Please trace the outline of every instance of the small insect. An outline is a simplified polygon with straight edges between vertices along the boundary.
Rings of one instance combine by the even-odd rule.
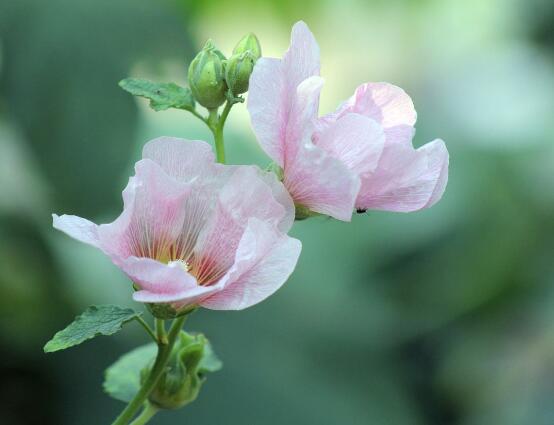
[[[362,214],[367,212],[367,209],[361,208],[357,208],[356,211],[358,214]]]

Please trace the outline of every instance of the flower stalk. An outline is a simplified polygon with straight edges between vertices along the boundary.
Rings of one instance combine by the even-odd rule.
[[[149,395],[156,385],[166,367],[173,347],[187,317],[182,315],[174,320],[167,336],[165,334],[164,324],[162,320],[157,319],[158,343],[158,352],[152,369],[148,377],[141,387],[138,392],[112,424],[113,425],[128,425],[139,410],[146,402]],[[153,414],[147,419],[143,419],[142,423],[137,421],[135,425],[146,423],[153,415]]]
[[[143,425],[149,422],[149,420],[160,410],[154,406],[150,403],[146,401],[145,406],[143,412],[129,425]]]

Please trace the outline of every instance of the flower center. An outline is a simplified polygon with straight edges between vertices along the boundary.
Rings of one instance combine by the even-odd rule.
[[[185,272],[189,272],[190,270],[190,265],[185,261],[181,259],[177,259],[179,260],[170,261],[168,264],[173,267],[178,267],[182,268]]]

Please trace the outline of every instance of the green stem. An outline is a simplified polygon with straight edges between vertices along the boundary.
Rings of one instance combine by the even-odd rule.
[[[147,402],[146,401],[144,409],[142,412],[130,425],[143,425],[147,423],[158,411],[159,409]]]
[[[163,344],[167,344],[167,338],[165,324],[165,320],[156,318],[155,320],[157,335],[156,342],[162,343]]]
[[[207,120],[207,123],[214,136],[215,147],[216,151],[216,156],[217,162],[224,164],[226,163],[224,140],[223,130],[225,122],[234,103],[227,101],[223,110],[222,114],[218,117],[217,109],[213,109],[209,111],[209,116]]]
[[[190,110],[190,111],[194,116],[198,118],[202,121],[207,124],[208,122],[206,118],[201,115],[201,114],[194,110]]]
[[[226,159],[225,158],[225,154],[224,141],[223,132],[222,128],[217,127],[214,131],[213,130],[216,152],[216,161],[222,164],[225,164]]]
[[[111,425],[128,425],[140,408],[145,402],[147,398],[156,385],[159,379],[165,370],[167,364],[173,347],[185,321],[186,316],[182,316],[174,319],[166,340],[164,328],[162,335],[158,335],[158,352],[153,366],[148,377],[133,399],[126,407]],[[158,330],[163,329],[163,322],[161,328],[157,322]]]
[[[135,318],[141,325],[146,331],[149,335],[154,341],[155,342],[157,342],[157,338],[155,334],[151,328],[142,317],[138,316],[135,317]]]

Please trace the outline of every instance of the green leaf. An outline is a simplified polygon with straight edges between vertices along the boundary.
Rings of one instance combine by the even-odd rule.
[[[202,373],[211,372],[215,372],[221,369],[223,365],[222,361],[217,357],[209,341],[205,339],[204,353],[201,361],[198,368],[198,372]]]
[[[192,111],[195,107],[194,99],[190,89],[181,87],[173,83],[158,83],[143,79],[127,78],[119,82],[120,87],[133,95],[143,97],[150,100],[150,107],[156,111],[160,111],[172,108],[182,109]]]
[[[117,361],[106,370],[103,386],[105,392],[115,399],[125,402],[131,401],[140,388],[140,374],[142,369],[149,365],[156,355],[157,347],[155,343],[149,343],[133,350],[120,357]]]
[[[99,335],[110,335],[115,333],[121,329],[123,325],[141,315],[141,313],[129,308],[124,308],[113,305],[103,305],[99,306],[91,306],[64,329],[56,333],[52,339],[43,347],[46,353],[65,349],[80,344],[85,341]]]

